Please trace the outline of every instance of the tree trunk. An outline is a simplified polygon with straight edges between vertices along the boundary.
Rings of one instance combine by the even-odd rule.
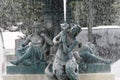
[[[87,18],[88,22],[87,20],[88,24],[88,41],[90,41],[91,42],[93,38],[92,37],[92,28],[94,24],[93,20],[94,22],[94,16],[93,18],[94,11],[92,7],[93,0],[89,0],[87,1],[88,7],[88,14],[89,12],[88,16],[88,20]]]

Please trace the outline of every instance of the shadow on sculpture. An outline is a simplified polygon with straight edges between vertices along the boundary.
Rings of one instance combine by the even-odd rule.
[[[44,61],[44,55],[47,51],[48,50],[47,48],[47,44],[49,45],[53,45],[53,42],[52,41],[46,34],[42,33],[42,29],[41,31],[39,27],[41,25],[38,23],[34,23],[33,26],[34,32],[26,38],[26,39],[22,45],[23,46],[19,49],[17,49],[16,54],[17,60],[13,61],[11,61],[12,64],[17,65],[22,65],[20,64],[24,65],[28,65],[37,64],[41,62],[39,61]]]

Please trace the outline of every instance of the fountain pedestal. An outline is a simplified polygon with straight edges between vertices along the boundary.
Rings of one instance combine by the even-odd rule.
[[[15,75],[3,75],[3,80],[47,80],[47,77],[43,74],[34,74],[36,75],[32,74],[17,74]],[[114,74],[108,73],[90,73],[86,74],[79,74],[79,80],[115,80]]]

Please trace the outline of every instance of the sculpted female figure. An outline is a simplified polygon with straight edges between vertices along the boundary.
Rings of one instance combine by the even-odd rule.
[[[45,43],[51,45],[53,45],[52,39],[51,41],[49,37],[48,39],[48,35],[47,37],[44,33],[41,33],[41,29],[40,31],[38,27],[40,26],[39,23],[35,23],[33,26],[34,30],[34,32],[26,38],[25,42],[22,44],[22,47],[24,47],[28,45],[29,44],[28,48],[26,48],[26,49],[23,54],[24,55],[22,55],[16,60],[15,61],[11,61],[11,63],[15,65],[24,64],[24,61],[27,60],[27,64],[30,64],[30,60],[29,62],[27,59],[31,59],[34,60],[32,63],[36,64],[34,63],[39,62],[40,62],[40,61],[43,57],[43,56],[47,50],[45,49],[47,49],[45,45]]]
[[[55,76],[58,80],[78,80],[78,66],[76,62],[76,60],[73,55],[73,52],[72,52],[77,45],[78,43],[76,39],[77,34],[79,33],[81,28],[77,25],[75,25],[70,28],[68,24],[66,23],[62,24],[61,25],[62,29],[63,29],[53,40],[54,44],[59,46],[55,56],[55,59],[53,63],[53,72]]]

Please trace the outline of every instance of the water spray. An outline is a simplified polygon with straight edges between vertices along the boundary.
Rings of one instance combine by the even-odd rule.
[[[64,6],[63,4],[64,10],[64,21],[66,24],[66,0],[63,0],[63,2]]]

